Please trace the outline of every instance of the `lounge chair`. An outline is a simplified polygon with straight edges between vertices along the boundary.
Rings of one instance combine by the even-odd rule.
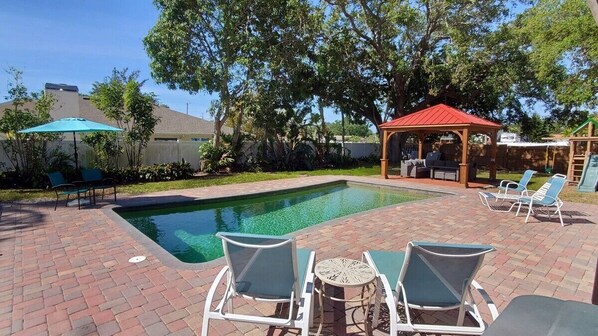
[[[500,193],[482,192],[484,191],[478,192],[478,194],[482,204],[488,207],[491,211],[500,212],[510,212],[516,205],[520,209],[521,204],[520,200],[523,198],[525,203],[528,196],[528,189],[524,190],[525,195],[521,194],[516,194]],[[559,178],[566,179],[566,176],[562,174],[555,174],[549,178],[545,184],[543,185],[535,192],[537,197],[544,195],[550,186],[550,184],[554,178]],[[501,207],[505,201],[511,202],[507,207]]]
[[[527,190],[527,185],[536,171],[532,170],[526,170],[522,176],[519,182],[515,182],[510,180],[502,180],[498,187],[499,191],[499,195],[501,192],[506,195],[509,191],[514,192],[520,195],[528,195]]]
[[[485,329],[485,325],[471,292],[471,287],[477,289],[487,303],[494,321],[498,313],[495,306],[481,286],[473,279],[483,260],[485,254],[495,250],[491,245],[467,245],[421,242],[408,242],[406,252],[366,251],[363,255],[364,260],[375,269],[382,290],[377,290],[377,295],[384,295],[384,300],[389,310],[390,335],[396,335],[398,331],[421,333],[457,334],[480,335]],[[459,314],[455,325],[413,323],[411,309],[436,311],[458,309]],[[373,317],[373,327],[377,327],[382,297],[377,297]],[[465,314],[476,320],[477,326],[464,326]],[[397,313],[397,304],[405,307],[404,318]]]
[[[60,196],[66,196],[66,205],[68,206],[69,199],[71,195],[76,195],[77,199],[78,209],[80,209],[81,203],[81,194],[85,198],[88,192],[89,192],[89,188],[82,186],[78,183],[68,183],[64,177],[61,172],[51,172],[46,174],[51,182],[51,188],[56,192],[55,211],[57,208],[58,201]]]
[[[478,192],[478,194],[482,204],[488,207],[489,210],[496,212],[509,212],[517,205],[521,195],[510,194],[500,193],[482,192]],[[504,203],[506,201],[511,202],[505,206]]]
[[[101,170],[96,168],[90,168],[86,169],[82,169],[81,174],[84,182],[88,184],[93,189],[94,193],[94,201],[95,199],[95,190],[102,190],[102,201],[104,197],[105,189],[113,189],[114,199],[116,203],[116,185],[113,179],[109,178],[104,178]]]
[[[210,319],[214,319],[263,324],[291,328],[302,328],[302,335],[307,336],[312,322],[313,291],[315,252],[305,249],[297,249],[293,237],[256,235],[235,233],[216,233],[222,241],[227,265],[219,272],[208,293],[205,303],[201,335],[208,336],[208,324]],[[249,300],[264,301],[275,303],[289,303],[289,317],[257,316],[238,314],[233,311],[233,299],[237,297],[242,297]],[[213,311],[212,305],[217,288],[222,281],[226,274],[226,288],[222,298]]]
[[[559,174],[555,174],[539,189],[530,196],[526,196],[520,197],[516,204],[518,205],[516,216],[518,216],[522,206],[524,205],[528,206],[528,212],[525,221],[526,224],[532,212],[534,207],[548,208],[552,207],[556,208],[552,215],[549,211],[548,214],[550,219],[553,214],[558,214],[561,225],[564,226],[561,212],[561,208],[563,204],[562,200],[558,197],[567,181],[566,176]]]

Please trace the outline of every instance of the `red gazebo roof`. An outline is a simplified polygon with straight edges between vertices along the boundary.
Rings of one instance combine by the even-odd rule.
[[[383,129],[386,128],[407,127],[432,127],[434,126],[441,127],[461,125],[478,126],[485,128],[501,128],[501,125],[473,115],[444,104],[439,104],[413,113],[390,121],[382,124],[379,127]]]

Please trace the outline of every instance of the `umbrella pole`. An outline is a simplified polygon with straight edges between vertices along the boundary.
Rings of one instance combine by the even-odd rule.
[[[79,169],[78,164],[78,157],[76,141],[75,133],[73,130],[74,151],[74,155],[76,171],[78,174]]]

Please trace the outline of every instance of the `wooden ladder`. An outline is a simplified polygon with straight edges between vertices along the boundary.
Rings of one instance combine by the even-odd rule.
[[[585,155],[574,155],[572,159],[573,159],[568,176],[570,185],[578,185],[581,179],[584,167],[585,167],[587,156]]]

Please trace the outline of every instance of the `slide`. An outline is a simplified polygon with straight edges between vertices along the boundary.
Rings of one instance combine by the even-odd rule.
[[[598,155],[590,155],[584,168],[578,187],[578,191],[585,192],[595,192],[597,187],[598,179]]]

